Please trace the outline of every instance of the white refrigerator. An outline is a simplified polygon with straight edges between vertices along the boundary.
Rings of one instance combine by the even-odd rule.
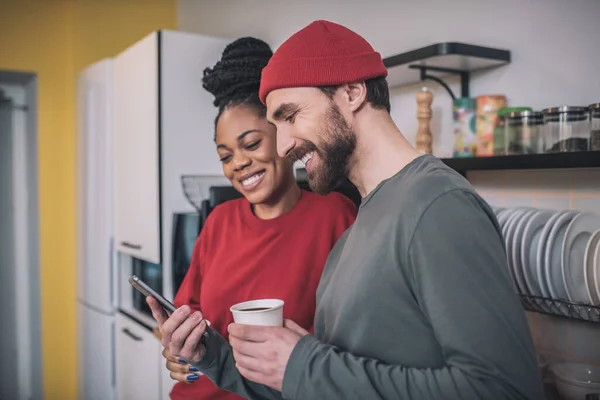
[[[77,269],[78,346],[79,400],[115,400],[115,346],[114,327],[117,301],[114,282],[116,259],[113,241],[113,189],[114,185],[113,168],[113,89],[113,59],[104,59],[89,66],[79,74],[77,85],[77,146],[78,198]]]

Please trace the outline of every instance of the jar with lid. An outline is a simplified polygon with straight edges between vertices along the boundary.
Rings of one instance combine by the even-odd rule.
[[[590,141],[590,150],[600,150],[600,103],[596,103],[589,106],[590,122],[591,126]]]
[[[588,107],[572,106],[559,106],[561,107],[548,108],[543,110],[544,127],[543,132],[544,150],[547,152],[564,152],[585,151],[589,149],[590,127],[588,117]]]
[[[512,155],[517,154],[535,154],[543,152],[544,147],[543,142],[543,137],[541,133],[544,121],[542,113],[529,110],[524,111],[514,111],[506,115],[506,135],[505,142],[506,154]]]
[[[503,107],[498,110],[498,123],[494,130],[494,155],[502,155],[513,154],[508,151],[507,140],[507,132],[506,119],[507,115],[514,112],[523,111],[529,111],[533,110],[529,107]]]

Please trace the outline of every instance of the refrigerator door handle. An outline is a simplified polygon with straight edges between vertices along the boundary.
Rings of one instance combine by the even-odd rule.
[[[125,247],[136,250],[141,250],[142,248],[142,246],[137,244],[132,244],[128,242],[123,241],[121,244],[124,248]]]
[[[133,333],[127,328],[123,328],[122,331],[124,333],[134,340],[137,341],[143,341],[143,338]]]

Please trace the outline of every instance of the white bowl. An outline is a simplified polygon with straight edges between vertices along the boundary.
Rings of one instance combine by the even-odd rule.
[[[562,397],[566,400],[586,400],[586,395],[600,393],[600,367],[581,363],[566,362],[553,365],[552,370],[555,377],[557,390]]]

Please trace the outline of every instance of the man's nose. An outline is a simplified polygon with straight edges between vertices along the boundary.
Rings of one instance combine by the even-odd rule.
[[[277,129],[277,150],[279,157],[286,157],[291,152],[294,147],[294,141],[292,136],[284,129]]]

